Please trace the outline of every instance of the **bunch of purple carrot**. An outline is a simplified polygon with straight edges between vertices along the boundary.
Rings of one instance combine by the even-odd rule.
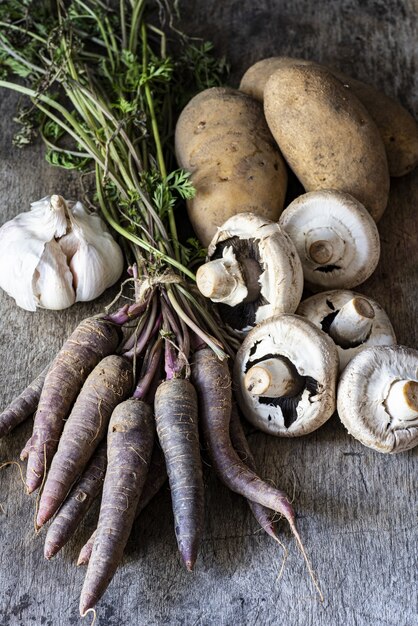
[[[71,537],[96,496],[102,491],[98,528],[81,551],[78,564],[89,563],[80,601],[81,614],[94,607],[106,589],[120,561],[135,518],[169,478],[176,536],[181,557],[187,569],[191,571],[195,563],[203,530],[204,495],[199,437],[199,425],[213,466],[221,479],[234,491],[246,497],[259,524],[272,536],[276,537],[272,520],[275,511],[287,519],[298,540],[293,511],[286,495],[260,479],[254,471],[254,463],[232,400],[231,380],[228,364],[188,331],[181,319],[167,307],[165,287],[155,287],[143,303],[126,306],[116,313],[85,319],[75,330],[50,365],[0,416],[0,436],[4,436],[36,410],[33,432],[20,457],[27,460],[26,484],[28,493],[41,489],[36,520],[38,529],[52,519],[45,539],[45,558],[52,558]],[[122,328],[135,321],[135,332],[122,339]]]

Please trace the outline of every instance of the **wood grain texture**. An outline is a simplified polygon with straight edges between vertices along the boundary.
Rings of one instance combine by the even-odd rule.
[[[410,626],[417,623],[417,449],[389,457],[365,448],[348,436],[335,417],[317,432],[297,440],[276,439],[260,433],[250,434],[250,443],[263,476],[293,493],[300,531],[317,572],[326,599],[321,605],[290,534],[282,523],[283,540],[290,553],[282,578],[277,580],[283,554],[270,538],[259,532],[244,500],[228,491],[206,470],[206,517],[204,542],[193,575],[183,571],[177,552],[168,490],[163,491],[137,521],[122,565],[98,608],[99,626],[155,625],[216,626],[267,624],[298,626]],[[340,70],[372,83],[399,99],[416,117],[418,109],[417,77],[418,6],[416,0],[257,0],[180,0],[186,32],[214,40],[217,53],[226,54],[232,67],[231,84],[235,87],[246,68],[260,58],[280,54],[304,57],[335,64]],[[76,555],[94,527],[96,510],[91,512],[77,535],[52,562],[46,562],[42,555],[45,532],[36,538],[33,529],[34,498],[25,496],[15,466],[0,470],[0,626],[68,626],[83,623],[78,616],[78,603],[84,572],[75,568]],[[389,207],[379,226],[382,239],[382,256],[377,271],[360,290],[377,300],[389,313],[401,344],[418,347],[418,170],[404,178],[392,181]],[[109,293],[91,305],[78,305],[62,313],[26,313],[15,308],[11,299],[0,293],[0,361],[2,365],[0,403],[3,407],[45,366],[73,328],[84,317],[99,310],[110,298]],[[78,191],[77,179],[43,163],[40,145],[20,152],[11,146],[13,109],[18,98],[8,93],[0,92],[0,223],[29,207],[29,202],[54,191],[74,198]],[[29,422],[0,442],[0,461],[16,459],[31,430]]]

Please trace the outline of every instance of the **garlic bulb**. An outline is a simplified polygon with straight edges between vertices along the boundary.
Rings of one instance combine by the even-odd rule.
[[[51,195],[31,204],[31,210],[20,214],[0,227],[0,287],[15,299],[18,306],[33,312],[38,307],[56,310],[67,308],[76,302],[92,300],[117,281],[123,271],[123,256],[119,246],[108,231],[104,222],[97,214],[87,212],[80,202],[67,201],[59,195]]]

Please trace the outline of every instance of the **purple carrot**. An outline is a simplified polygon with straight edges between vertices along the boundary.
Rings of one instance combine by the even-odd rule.
[[[167,479],[167,475],[163,453],[159,445],[155,443],[151,459],[148,473],[144,487],[140,497],[135,515],[136,520],[140,514],[160,490]],[[97,528],[82,548],[77,561],[77,565],[87,565],[89,561],[97,533]]]
[[[80,613],[83,617],[86,612],[94,607],[103,594],[111,580],[121,559],[132,527],[139,498],[143,489],[151,457],[154,435],[154,421],[150,406],[141,400],[131,398],[115,408],[110,421],[107,441],[108,447],[108,464],[103,489],[97,532],[80,599]]]
[[[192,365],[192,376],[198,394],[199,404],[199,414],[204,436],[208,446],[208,451],[215,470],[220,478],[229,488],[250,500],[279,513],[286,518],[293,532],[298,536],[295,525],[295,515],[287,495],[282,491],[276,489],[258,477],[239,457],[233,448],[229,434],[232,400],[231,380],[227,362],[219,360],[212,350],[206,348],[194,353]]]
[[[111,355],[103,359],[88,376],[75,403],[62,433],[57,451],[54,456],[51,465],[40,499],[36,523],[39,528],[51,518],[61,505],[73,483],[83,471],[99,443],[105,435],[111,415],[115,407],[127,397],[132,390],[133,379],[131,362],[123,356]]]
[[[100,491],[102,487],[106,470],[107,460],[107,452],[106,441],[102,441],[96,450],[89,464],[79,480],[72,489],[49,528],[46,536],[44,550],[44,555],[46,559],[50,559],[57,554],[62,547],[66,544],[73,535],[82,519],[90,507],[92,503]]]
[[[232,490],[248,499],[276,512],[283,516],[287,521],[305,561],[312,580],[321,598],[323,597],[318,585],[316,578],[295,524],[295,513],[286,493],[273,487],[258,477],[239,457],[233,448],[229,434],[232,403],[232,389],[230,373],[226,361],[220,361],[211,349],[206,348],[194,353],[192,365],[192,377],[198,394],[200,422],[214,469],[221,480]]]
[[[39,401],[34,423],[33,434],[29,453],[26,479],[27,491],[31,493],[38,488],[55,452],[68,414],[87,376],[93,369],[105,356],[114,352],[120,340],[120,329],[111,321],[100,318],[89,318],[81,322],[63,346],[53,361],[46,377]]]
[[[49,366],[47,366],[10,404],[0,415],[0,438],[10,433],[16,427],[32,415],[36,410]]]
[[[204,494],[198,430],[196,392],[192,384],[186,379],[173,379],[164,381],[157,389],[155,399],[155,412],[158,437],[165,457],[170,487],[174,517],[176,537],[181,557],[188,570],[192,570],[197,557],[198,548],[203,530]]]
[[[256,472],[256,465],[244,432],[236,404],[232,403],[230,426],[230,436],[233,447],[242,461],[254,472]],[[249,506],[255,518],[261,527],[276,541],[278,540],[273,521],[274,516],[274,512],[257,503],[247,500]]]

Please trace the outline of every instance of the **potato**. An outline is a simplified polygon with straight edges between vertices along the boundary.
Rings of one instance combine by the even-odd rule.
[[[315,65],[315,62],[303,59],[281,56],[263,59],[250,66],[244,74],[241,80],[239,88],[240,90],[261,102],[264,100],[264,89],[267,82],[270,77],[276,70],[296,64],[301,65]]]
[[[333,189],[347,192],[359,200],[368,210],[377,222],[382,215],[388,201],[389,183],[388,165],[384,146],[377,127],[359,100],[337,79],[324,68],[315,66],[292,65],[276,70],[267,81],[264,91],[264,106],[267,122],[286,160],[306,190]]]
[[[385,146],[388,162],[390,176],[397,177],[402,176],[413,170],[418,164],[418,126],[414,118],[403,106],[374,87],[352,78],[333,68],[327,67],[329,71],[345,85],[361,101],[377,125]],[[241,80],[240,89],[244,92],[262,102],[265,85],[268,79],[275,70],[291,64],[320,65],[312,61],[287,57],[272,57],[257,62],[247,70]]]
[[[254,212],[274,221],[278,219],[283,207],[287,184],[286,166],[265,121],[262,104],[239,91],[228,88],[211,88],[200,93],[191,100],[181,114],[177,123],[175,137],[176,154],[179,166],[191,172],[191,180],[196,189],[196,196],[187,203],[190,220],[199,239],[205,247],[209,244],[218,227],[230,217],[244,211]]]
[[[347,85],[366,108],[377,125],[385,146],[388,162],[390,176],[397,177],[405,175],[414,169],[418,164],[418,126],[415,120],[407,110],[394,100],[373,87],[352,78],[348,79],[341,73],[333,69],[333,74]]]

